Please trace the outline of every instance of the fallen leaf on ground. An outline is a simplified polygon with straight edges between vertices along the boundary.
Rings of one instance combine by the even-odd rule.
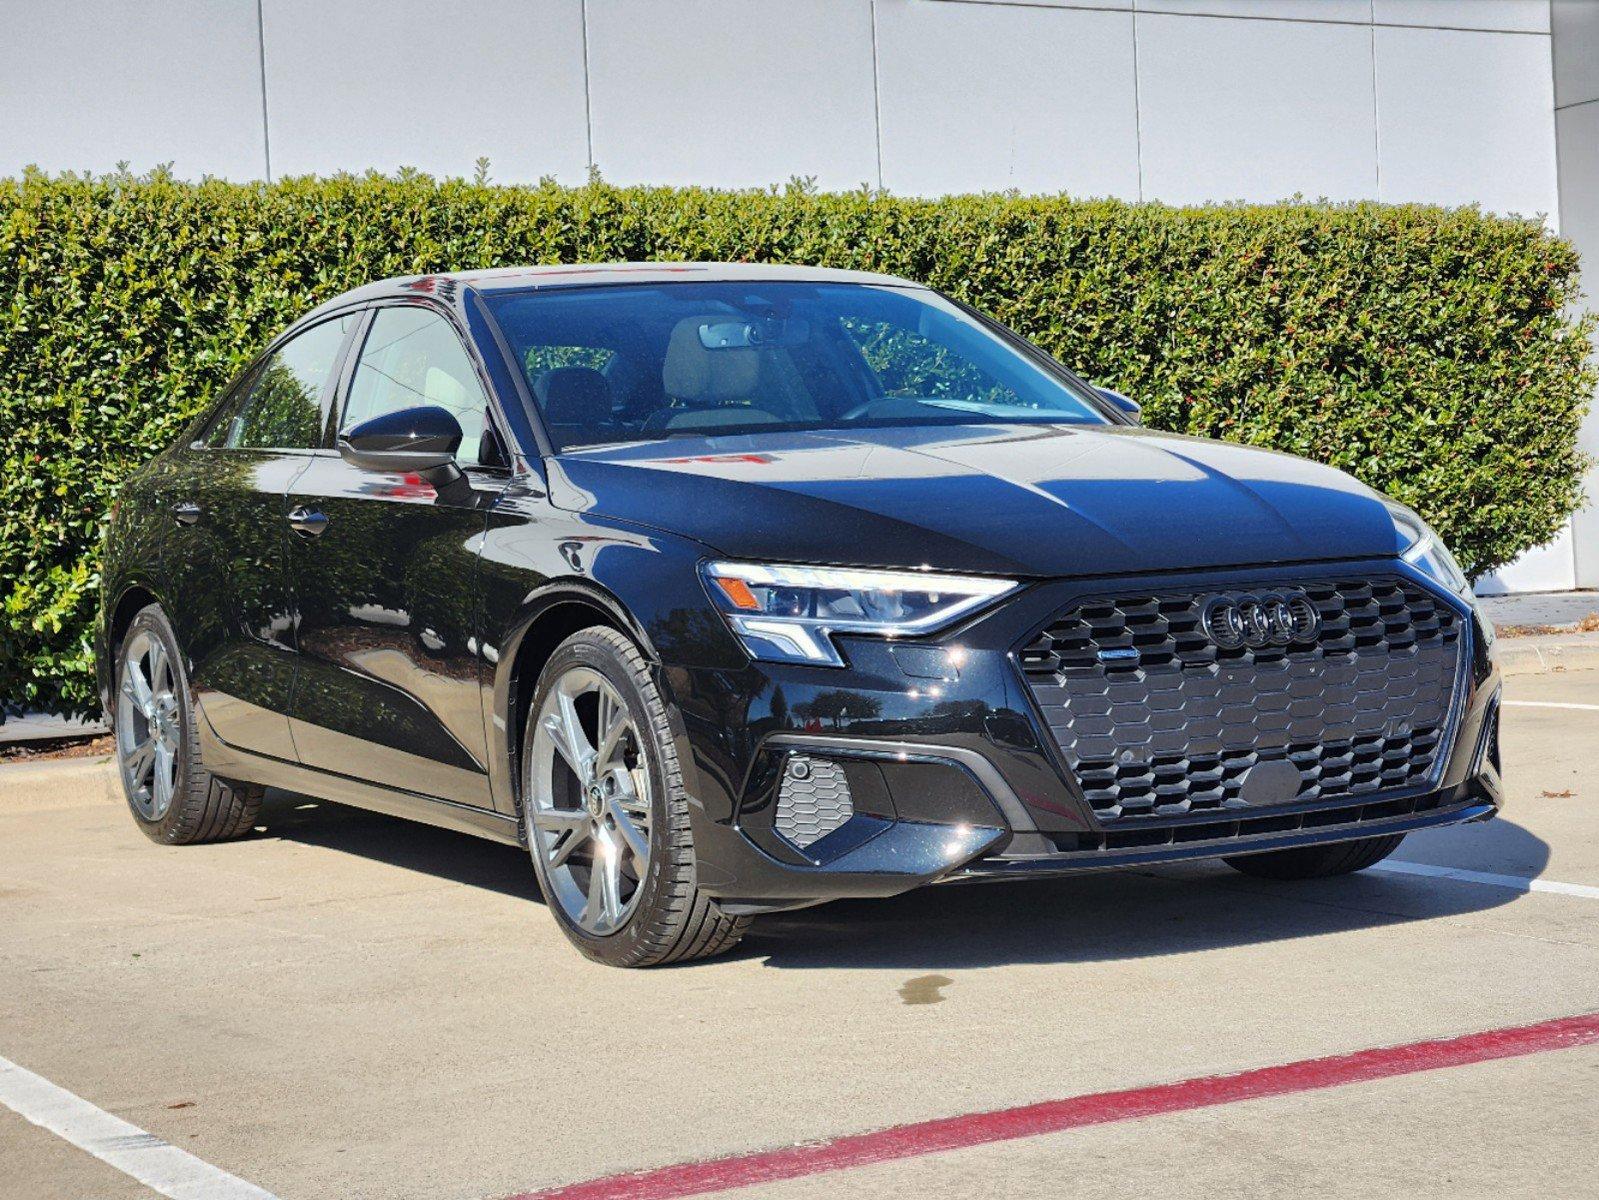
[[[1509,624],[1496,626],[1496,635],[1510,638],[1599,632],[1599,611],[1590,613],[1572,624]]]

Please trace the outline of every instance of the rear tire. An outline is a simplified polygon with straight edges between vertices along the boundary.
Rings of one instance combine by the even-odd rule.
[[[132,815],[142,832],[156,842],[172,845],[227,840],[242,836],[254,827],[265,789],[259,786],[218,779],[206,768],[201,757],[193,698],[177,641],[160,606],[150,604],[133,617],[119,647],[116,672],[115,737],[119,773]]]
[[[1393,853],[1405,838],[1404,833],[1353,841],[1228,857],[1223,860],[1237,871],[1254,877],[1286,881],[1319,878],[1348,874],[1369,868]]]
[[[749,917],[730,917],[699,889],[688,802],[666,707],[643,656],[629,639],[612,628],[597,626],[576,632],[558,647],[541,673],[528,713],[521,760],[523,826],[539,883],[551,913],[568,939],[590,959],[618,967],[645,967],[707,958],[729,951],[748,929]]]

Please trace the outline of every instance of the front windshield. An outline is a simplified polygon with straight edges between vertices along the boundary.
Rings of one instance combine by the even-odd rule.
[[[527,379],[557,449],[688,436],[873,427],[1034,423],[1109,424],[1088,388],[1014,347],[958,307],[925,289],[790,281],[606,286],[509,293],[485,298]]]

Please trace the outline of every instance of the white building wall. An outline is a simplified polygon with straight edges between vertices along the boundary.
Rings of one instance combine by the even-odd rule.
[[[1599,263],[1599,4],[1586,0],[1556,0],[1553,6],[1554,44],[1554,79],[1562,232],[1572,239],[1587,264]],[[1588,480],[1589,505],[1572,520],[1575,575],[1579,586],[1599,589],[1599,470],[1593,471]],[[1597,401],[1590,411],[1581,436],[1582,447],[1599,461],[1599,405]],[[1599,309],[1599,272],[1589,269],[1587,306]]]
[[[31,163],[50,171],[75,170],[108,171],[124,160],[142,170],[167,161],[185,178],[211,174],[236,179],[260,178],[265,172],[265,129],[263,119],[258,16],[255,0],[172,0],[136,5],[123,0],[64,0],[60,4],[27,0],[0,0],[0,174],[12,175]]]
[[[1370,198],[1457,204],[1545,217],[1599,258],[1599,0],[454,0],[0,0],[0,175],[23,168],[106,170],[125,159],[138,171],[169,160],[179,175],[248,178],[409,166],[440,175],[469,175],[484,155],[497,182],[582,181],[592,162],[612,181],[744,187],[811,175],[826,189],[872,185],[908,195],[1007,189],[1170,201]],[[1527,556],[1486,586],[1525,590],[1599,584],[1599,509],[1590,509],[1560,541]],[[1599,417],[1584,436],[1599,451]]]
[[[1378,186],[1376,117],[1370,25],[1292,20],[1257,20],[1140,12],[1135,21],[1139,75],[1139,128],[1142,145],[1142,197],[1180,203],[1233,199],[1275,201],[1294,195],[1342,200],[1376,196]]]
[[[670,0],[589,0],[587,21],[594,160],[610,179],[680,185],[763,186],[797,176],[813,176],[824,190],[846,189],[878,182],[872,6],[859,0]]]
[[[273,176],[413,166],[441,175],[472,176],[476,158],[487,155],[501,178],[531,181],[545,174],[581,180],[589,162],[582,0],[474,0],[471,20],[448,19],[453,6],[429,0],[266,0],[261,6],[267,124]]]
[[[930,195],[1015,188],[1023,192],[1136,198],[1140,186],[1139,129],[1132,13],[980,3],[960,4],[895,1],[876,5],[877,78],[883,185],[894,193]]]
[[[1514,33],[1382,27],[1374,30],[1379,182],[1377,196],[1384,201],[1479,205],[1491,211],[1558,217],[1554,128],[1551,119],[1553,92],[1549,37]]]

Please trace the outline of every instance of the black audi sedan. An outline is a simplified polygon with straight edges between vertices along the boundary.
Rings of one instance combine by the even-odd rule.
[[[1211,856],[1272,880],[1332,875],[1375,865],[1411,830],[1491,818],[1501,802],[1492,637],[1452,556],[1420,517],[1336,470],[1278,453],[1140,429],[1136,403],[1085,381],[994,321],[930,289],[893,277],[788,266],[635,264],[512,269],[395,279],[354,290],[309,313],[274,340],[178,443],[129,480],[111,517],[103,557],[99,679],[134,820],[156,842],[187,843],[246,835],[269,785],[526,846],[552,916],[582,952],[607,964],[642,966],[709,956],[733,946],[754,914],[953,881],[1008,880]]]

